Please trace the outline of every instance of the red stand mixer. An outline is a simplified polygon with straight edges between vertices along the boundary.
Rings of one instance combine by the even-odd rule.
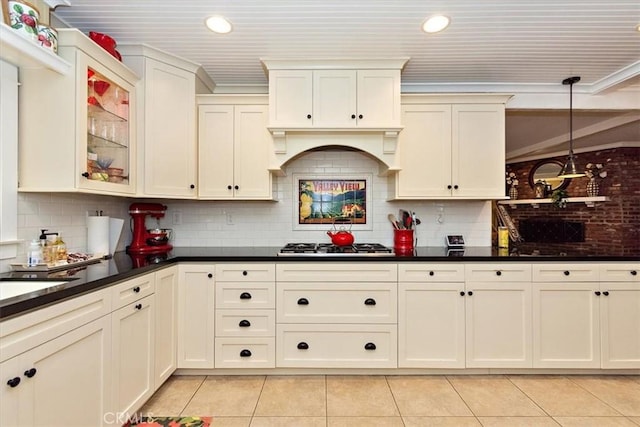
[[[134,255],[144,255],[164,253],[168,252],[173,248],[169,242],[171,230],[157,228],[148,230],[146,227],[146,217],[150,216],[158,220],[164,217],[168,206],[156,203],[132,203],[129,208],[129,213],[132,218],[132,240],[131,245],[127,247],[127,253]]]

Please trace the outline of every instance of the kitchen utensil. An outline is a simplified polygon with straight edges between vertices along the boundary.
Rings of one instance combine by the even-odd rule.
[[[398,221],[397,220],[394,214],[388,214],[388,218],[394,228],[395,229],[399,229]]]
[[[327,235],[331,236],[332,243],[337,246],[349,246],[353,244],[355,239],[351,232],[343,226],[338,229],[336,226],[336,222],[345,222],[340,220],[336,219],[333,224],[333,231],[327,231]],[[351,222],[349,219],[348,221],[351,228]]]

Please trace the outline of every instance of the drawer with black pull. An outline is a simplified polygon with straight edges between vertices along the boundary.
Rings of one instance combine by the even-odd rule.
[[[223,337],[225,338],[215,338],[215,368],[275,368],[275,341],[273,337],[269,338],[260,337],[252,338]]]
[[[275,310],[233,310],[223,309],[221,310],[216,310],[215,327],[215,333],[216,337],[273,337],[275,334]]]
[[[217,309],[226,308],[234,309],[239,308],[254,308],[258,309],[275,308],[275,282],[249,282],[245,283],[231,282],[216,282],[215,297],[215,304]]]

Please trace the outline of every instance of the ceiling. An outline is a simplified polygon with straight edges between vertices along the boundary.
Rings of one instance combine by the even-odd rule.
[[[563,94],[562,106],[528,108],[524,106],[507,110],[507,158],[518,158],[566,149],[568,124],[566,106],[569,91],[559,83],[567,76],[578,75],[582,77],[575,90],[590,96],[622,90],[627,99],[638,99],[637,108],[618,108],[614,102],[592,111],[575,112],[574,138],[578,147],[629,141],[640,142],[640,42],[640,0],[486,0],[375,0],[191,0],[187,1],[71,0],[71,7],[58,7],[53,14],[61,21],[84,32],[95,31],[109,34],[120,43],[145,43],[200,64],[216,84],[216,90],[265,91],[267,80],[260,58],[302,59],[410,57],[402,73],[403,92],[461,91],[483,91]],[[451,18],[451,26],[441,33],[428,35],[419,30],[425,18],[436,13],[443,13]],[[231,21],[234,31],[225,35],[214,34],[205,28],[204,19],[213,14],[223,15]],[[635,120],[629,118],[629,111],[635,109]],[[585,138],[575,138],[585,128]]]

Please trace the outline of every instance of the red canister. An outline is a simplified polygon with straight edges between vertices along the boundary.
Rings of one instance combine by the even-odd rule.
[[[410,229],[394,229],[394,252],[399,255],[413,254],[414,246],[414,230]]]

